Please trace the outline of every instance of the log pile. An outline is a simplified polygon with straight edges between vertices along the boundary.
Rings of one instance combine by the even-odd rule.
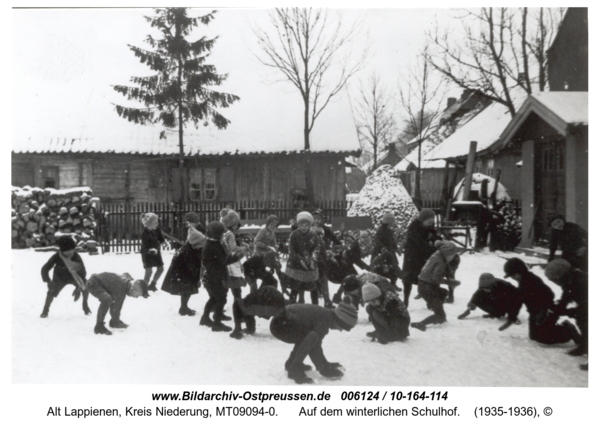
[[[54,246],[59,236],[66,235],[73,235],[78,243],[78,250],[82,251],[97,252],[97,211],[99,207],[99,199],[92,196],[92,190],[88,187],[80,187],[62,190],[34,188],[27,186],[21,188],[13,186],[11,191],[12,205],[12,248],[16,249],[25,248],[41,248]]]

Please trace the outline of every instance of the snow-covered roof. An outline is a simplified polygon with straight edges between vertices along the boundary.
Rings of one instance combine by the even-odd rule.
[[[511,116],[507,107],[498,103],[493,103],[488,106],[479,114],[455,132],[438,146],[436,152],[432,154],[431,158],[440,159],[453,158],[467,156],[469,152],[471,141],[477,141],[477,153],[488,148],[498,140],[511,120]],[[512,99],[517,109],[522,105],[525,100],[525,94],[514,94]]]
[[[184,151],[186,155],[254,154],[265,153],[291,153],[304,151],[304,143],[302,103],[298,94],[288,91],[278,92],[277,99],[286,98],[285,109],[266,100],[243,100],[220,112],[231,121],[227,129],[219,130],[211,125],[197,129],[189,125],[184,132]],[[158,138],[162,128],[157,126],[143,126],[130,123],[123,119],[113,110],[97,114],[92,113],[75,118],[75,122],[69,117],[64,118],[64,131],[57,135],[40,134],[38,128],[22,129],[14,133],[12,151],[16,153],[117,153],[163,155],[178,155],[178,132],[168,131],[166,140]],[[336,99],[332,100],[316,121],[311,134],[311,151],[322,153],[357,153],[360,149],[348,95],[343,90]],[[108,110],[112,110],[112,106],[107,102]]]
[[[528,117],[533,113],[537,115],[548,124],[563,136],[567,135],[570,126],[584,125],[588,125],[588,92],[571,92],[562,91],[558,92],[542,92],[534,94],[528,97],[516,114],[514,118],[507,124],[498,142],[499,147],[505,146],[515,134]]]

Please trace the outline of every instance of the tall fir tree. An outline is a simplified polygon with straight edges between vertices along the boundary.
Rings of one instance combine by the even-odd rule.
[[[144,104],[145,108],[127,107],[115,104],[117,114],[128,121],[143,125],[160,123],[164,128],[160,134],[160,138],[166,138],[166,130],[177,129],[179,134],[179,173],[181,193],[181,203],[185,200],[183,131],[187,123],[192,122],[196,128],[201,122],[205,127],[211,122],[219,129],[226,129],[230,121],[218,112],[217,108],[226,108],[239,99],[236,95],[214,91],[209,87],[221,85],[227,79],[227,74],[218,74],[214,65],[207,64],[206,60],[218,37],[212,38],[203,37],[198,40],[189,42],[186,38],[199,23],[207,25],[214,19],[215,11],[200,17],[189,17],[186,8],[156,8],[154,16],[144,18],[161,33],[162,38],[155,38],[150,35],[145,40],[153,50],[145,50],[132,45],[128,45],[140,62],[150,67],[154,74],[146,77],[134,77],[130,79],[134,86],[113,85],[113,89],[130,99]]]

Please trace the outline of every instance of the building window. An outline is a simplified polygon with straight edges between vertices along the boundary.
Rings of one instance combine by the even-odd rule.
[[[190,183],[189,186],[189,196],[191,201],[212,200],[216,200],[216,169],[212,168],[196,168],[189,170]]]
[[[41,166],[41,176],[42,184],[43,188],[50,188],[59,189],[59,167],[55,166]]]

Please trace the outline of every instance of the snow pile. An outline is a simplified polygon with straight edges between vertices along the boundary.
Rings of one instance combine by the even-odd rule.
[[[395,216],[397,227],[395,233],[398,242],[402,241],[409,223],[418,215],[418,211],[410,196],[402,184],[401,180],[397,177],[396,172],[390,165],[382,165],[368,177],[364,187],[359,193],[351,208],[348,211],[348,216],[370,216],[375,227],[379,227],[383,214],[387,211],[391,211]]]
[[[487,179],[487,188],[486,197],[490,198],[493,192],[496,180],[489,176],[479,173],[472,173],[471,191],[476,191],[481,199],[482,182]],[[505,187],[499,182],[498,185],[496,195],[496,201],[507,200],[511,200],[511,199]],[[462,200],[463,196],[464,177],[455,188],[454,193],[454,200]]]

